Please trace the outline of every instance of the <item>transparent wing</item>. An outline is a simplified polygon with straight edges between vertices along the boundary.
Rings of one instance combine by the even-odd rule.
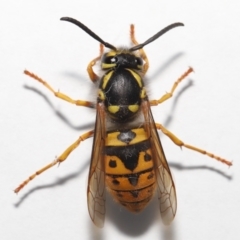
[[[96,105],[97,111],[95,126],[92,152],[91,161],[89,172],[87,193],[89,214],[91,218],[95,225],[99,227],[103,227],[104,223],[105,215],[105,182],[104,163],[104,159],[105,133],[106,135],[105,128],[105,114],[103,106],[100,102]]]
[[[162,218],[164,224],[170,224],[174,218],[176,214],[177,206],[176,192],[175,187],[169,167],[161,144],[155,124],[151,111],[149,101],[145,99],[142,103],[142,110],[144,115],[145,121],[145,128],[148,133],[150,138],[153,157],[155,168],[156,178],[158,187],[159,199],[160,210]]]

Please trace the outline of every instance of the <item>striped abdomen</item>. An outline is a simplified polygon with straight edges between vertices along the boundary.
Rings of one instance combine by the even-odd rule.
[[[136,129],[131,129],[114,132],[110,132],[107,134],[105,151],[105,162],[106,184],[109,191],[115,199],[117,201],[131,211],[136,212],[141,211],[151,199],[155,188],[155,176],[150,142],[143,128],[138,128]]]

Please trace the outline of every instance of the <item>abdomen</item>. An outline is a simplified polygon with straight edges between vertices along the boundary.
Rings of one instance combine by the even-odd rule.
[[[129,210],[135,212],[141,211],[151,199],[155,189],[155,175],[151,148],[149,139],[148,139],[144,128],[137,128],[135,129],[131,129],[113,132],[108,132],[106,140],[105,155],[105,160],[106,186],[114,199]]]

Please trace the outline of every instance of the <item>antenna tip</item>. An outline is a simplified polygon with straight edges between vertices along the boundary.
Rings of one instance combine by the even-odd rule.
[[[60,20],[64,20],[63,21],[68,19],[68,17],[61,17]]]

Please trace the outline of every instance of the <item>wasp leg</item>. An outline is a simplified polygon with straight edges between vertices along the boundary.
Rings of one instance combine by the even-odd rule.
[[[79,146],[81,142],[93,136],[94,132],[94,130],[92,130],[80,136],[77,141],[76,141],[71,145],[56,159],[51,163],[49,164],[37,171],[20,184],[14,191],[16,193],[17,193],[32,180],[38,175],[39,175],[50,168],[57,164],[59,164],[66,160],[70,153],[74,150]]]
[[[68,96],[60,92],[55,91],[49,84],[39,77],[33,73],[32,73],[27,70],[25,70],[24,73],[25,74],[40,82],[41,83],[48,89],[57,97],[70,103],[74,104],[78,106],[83,106],[91,108],[95,108],[95,103],[87,101],[79,100],[74,100]]]
[[[91,82],[96,82],[99,78],[99,76],[93,71],[93,67],[96,63],[98,61],[101,59],[104,49],[104,48],[103,44],[100,44],[100,52],[99,56],[95,58],[88,64],[87,71],[91,80],[93,81]]]
[[[143,60],[144,60],[145,64],[143,66],[143,75],[145,75],[148,70],[149,66],[149,62],[145,52],[143,49],[139,49],[138,51],[140,52],[140,55]],[[134,45],[138,45],[139,44],[135,38],[135,29],[133,24],[131,24],[130,27],[130,36],[131,40]]]
[[[175,81],[170,92],[171,93],[167,93],[163,95],[160,99],[156,100],[151,100],[150,103],[151,106],[158,106],[156,105],[160,104],[165,101],[172,97],[173,94],[179,83],[184,79],[192,72],[193,72],[193,68],[189,67],[189,69],[181,76],[176,80],[178,81]]]
[[[184,147],[208,156],[217,160],[229,166],[233,165],[231,164],[233,163],[229,161],[213,154],[213,153],[208,152],[202,149],[198,148],[197,147],[186,144],[181,140],[178,138],[172,133],[160,124],[156,123],[155,124],[157,129],[160,130],[167,136],[177,145],[181,147]]]

